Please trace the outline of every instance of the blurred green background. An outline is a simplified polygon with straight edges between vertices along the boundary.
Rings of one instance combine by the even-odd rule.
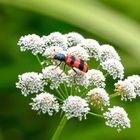
[[[18,46],[16,45],[18,40],[22,35],[34,33],[40,35],[46,35],[52,32],[58,31],[62,33],[67,33],[73,31],[80,33],[86,38],[92,38],[98,40],[101,45],[107,43],[113,45],[118,52],[122,59],[122,62],[125,68],[125,77],[134,74],[140,74],[140,0],[98,0],[76,0],[78,1],[70,0],[67,1],[63,0],[0,0],[0,140],[49,140],[55,129],[60,119],[59,114],[49,118],[47,115],[42,115],[38,116],[35,111],[31,111],[29,104],[30,100],[30,97],[26,97],[21,96],[20,91],[15,88],[15,84],[18,75],[28,71],[41,71],[40,67],[36,59],[28,52],[21,53]],[[101,139],[114,140],[139,140],[140,122],[140,113],[139,109],[140,103],[138,98],[131,102],[121,102],[119,98],[112,100],[112,104],[123,106],[128,113],[131,120],[132,127],[123,131],[119,134],[113,129],[104,125],[104,120],[91,116],[89,116],[87,120],[80,122],[75,119],[70,119],[60,137],[60,140],[97,140]],[[112,83],[111,79],[109,82]]]

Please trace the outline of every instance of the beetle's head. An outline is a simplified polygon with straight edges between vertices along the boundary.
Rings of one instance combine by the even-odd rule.
[[[57,53],[54,57],[54,59],[61,61],[65,61],[66,59],[65,55],[63,54],[58,53],[58,55]]]

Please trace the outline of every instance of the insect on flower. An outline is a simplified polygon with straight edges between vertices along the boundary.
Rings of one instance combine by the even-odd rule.
[[[59,53],[55,55],[54,58],[55,59],[60,61],[60,62],[57,66],[61,65],[62,62],[65,62],[64,69],[65,72],[65,66],[67,65],[71,67],[72,67],[72,68],[77,75],[77,71],[73,68],[76,68],[84,72],[85,74],[88,70],[88,67],[86,63],[87,62],[83,62],[85,61],[83,60],[78,57],[73,56],[69,55],[65,56],[64,54],[61,54]]]
[[[58,32],[54,32],[46,36],[41,37],[35,34],[31,34],[23,36],[19,39],[18,43],[21,51],[30,51],[34,55],[38,55],[37,58],[42,67],[42,72],[26,72],[18,76],[18,82],[16,82],[16,87],[21,90],[21,93],[25,96],[33,96],[37,93],[36,97],[30,98],[33,100],[30,104],[32,110],[39,111],[38,113],[48,114],[50,116],[54,115],[60,111],[60,117],[64,114],[52,138],[54,140],[58,139],[59,135],[64,127],[66,120],[73,118],[78,118],[80,121],[84,119],[89,115],[91,115],[104,118],[106,125],[117,129],[118,133],[123,129],[131,127],[130,120],[126,111],[122,107],[116,106],[110,108],[106,111],[107,107],[111,105],[111,99],[116,97],[116,95],[121,96],[121,101],[126,101],[134,99],[138,96],[140,97],[140,75],[135,75],[129,76],[124,80],[124,67],[121,61],[120,57],[116,51],[112,46],[105,44],[100,46],[100,44],[96,40],[92,39],[85,39],[82,35],[73,32],[65,34],[62,34]],[[106,84],[111,93],[112,90],[107,81],[109,80],[104,74],[104,69],[114,80],[119,79],[114,84],[113,94],[109,94],[105,89]],[[85,62],[92,62],[91,60],[92,58],[96,60],[102,67],[103,72],[100,70],[92,68],[88,70],[89,65]],[[67,66],[71,70],[64,71]],[[59,67],[63,62],[63,69]],[[43,61],[41,63],[39,56]],[[93,105],[95,108],[93,111]]]

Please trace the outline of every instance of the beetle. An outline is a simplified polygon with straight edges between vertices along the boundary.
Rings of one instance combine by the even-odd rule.
[[[59,53],[55,55],[54,58],[55,60],[59,60],[61,62],[56,66],[59,66],[63,61],[65,63],[64,68],[64,72],[65,70],[65,66],[67,65],[71,67],[72,67],[72,68],[75,72],[77,75],[77,71],[73,68],[76,68],[80,70],[85,73],[88,71],[88,67],[84,60],[83,60],[78,57],[77,57],[70,55],[65,56],[64,54]]]

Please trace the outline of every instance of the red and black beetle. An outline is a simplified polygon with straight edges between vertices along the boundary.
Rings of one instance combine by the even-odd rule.
[[[65,71],[65,65],[67,65],[71,67],[72,67],[72,68],[75,72],[78,73],[74,70],[76,69],[73,69],[74,68],[76,68],[84,72],[85,74],[88,70],[88,67],[86,63],[83,61],[85,60],[83,60],[78,57],[73,56],[69,55],[65,56],[64,54],[61,54],[59,53],[55,55],[54,58],[55,59],[61,61],[59,65],[58,66],[63,62],[65,62],[64,69]]]

